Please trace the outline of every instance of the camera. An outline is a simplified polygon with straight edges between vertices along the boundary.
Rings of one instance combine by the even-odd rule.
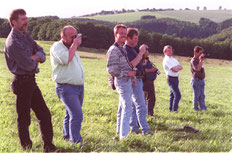
[[[201,54],[200,59],[205,59],[205,54]]]
[[[156,74],[157,73],[159,75],[162,73],[160,72],[157,66],[153,66],[156,68],[157,68]]]
[[[75,38],[80,36],[82,40],[82,42],[87,40],[87,36],[86,35],[82,35],[82,33],[78,33],[75,37]]]

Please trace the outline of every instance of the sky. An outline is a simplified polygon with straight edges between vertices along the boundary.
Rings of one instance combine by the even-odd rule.
[[[18,8],[23,8],[27,12],[27,16],[30,17],[47,16],[51,15],[53,16],[57,16],[61,18],[69,18],[75,16],[79,16],[99,12],[103,10],[109,11],[111,10],[132,9],[137,9],[154,8],[158,9],[161,8],[165,9],[166,8],[173,8],[177,10],[187,8],[192,9],[196,9],[198,5],[202,11],[204,6],[206,6],[208,10],[218,10],[219,6],[222,6],[223,9],[232,10],[232,0],[62,0],[64,1],[58,0],[4,0],[4,4],[3,1],[0,6],[0,18],[7,18],[12,10]]]

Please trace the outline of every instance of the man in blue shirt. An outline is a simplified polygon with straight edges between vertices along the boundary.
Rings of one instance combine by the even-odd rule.
[[[131,131],[131,132],[135,132],[138,133],[139,131],[139,127],[140,126],[142,130],[142,133],[145,135],[150,133],[150,131],[146,118],[146,114],[147,112],[145,100],[143,90],[143,83],[142,79],[144,74],[144,69],[141,61],[144,53],[145,53],[148,47],[147,45],[143,45],[139,48],[139,52],[138,54],[134,48],[135,46],[136,48],[138,41],[139,33],[137,29],[133,28],[128,28],[127,31],[127,38],[126,43],[123,48],[127,51],[128,58],[132,66],[137,68],[136,75],[136,86],[133,90],[132,99],[133,99],[132,112],[132,117],[130,121]],[[139,124],[140,125],[138,127],[138,122]]]
[[[43,63],[46,59],[45,54],[42,47],[37,44],[26,31],[28,23],[28,20],[26,16],[26,12],[22,9],[17,9],[12,11],[9,19],[12,29],[6,40],[4,52],[5,52],[5,57],[7,64],[8,68],[14,75],[13,81],[11,86],[14,93],[17,97],[16,102],[17,120],[18,132],[21,144],[24,149],[30,149],[32,146],[32,142],[29,135],[30,115],[30,109],[32,109],[39,121],[40,128],[44,145],[44,151],[47,152],[55,151],[56,149],[52,142],[53,136],[53,130],[51,120],[51,115],[49,110],[43,98],[40,90],[37,85],[35,78],[35,74],[39,72],[38,63]]]

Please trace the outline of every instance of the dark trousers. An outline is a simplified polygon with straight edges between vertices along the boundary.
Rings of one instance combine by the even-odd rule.
[[[55,146],[52,144],[53,134],[53,130],[51,120],[51,115],[49,110],[45,103],[40,90],[37,85],[34,76],[14,76],[13,82],[12,82],[11,86],[14,93],[17,97],[16,101],[17,121],[18,132],[20,140],[20,142],[23,148],[31,148],[32,144],[29,133],[29,127],[31,120],[30,113],[31,108],[34,112],[39,121],[40,129],[42,136],[42,137],[44,144],[44,149],[54,149]]]
[[[143,81],[143,89],[146,102],[147,106],[147,109],[148,115],[154,116],[153,115],[154,112],[153,112],[155,104],[156,99],[155,94],[155,92],[154,81],[152,81],[148,79],[147,79]]]
[[[170,88],[170,94],[169,103],[169,107],[170,111],[177,111],[179,102],[181,98],[181,94],[179,88],[179,82],[178,77],[172,77],[168,76],[167,81],[168,84]]]

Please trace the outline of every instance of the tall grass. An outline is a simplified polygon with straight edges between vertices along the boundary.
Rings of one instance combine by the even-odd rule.
[[[116,133],[116,115],[118,103],[118,96],[117,92],[110,89],[107,81],[108,75],[106,71],[106,59],[104,54],[100,54],[87,52],[79,52],[84,66],[86,78],[85,83],[85,94],[83,106],[84,119],[81,132],[84,144],[81,149],[62,139],[62,126],[64,114],[64,107],[62,103],[56,96],[54,87],[55,83],[51,79],[51,69],[49,56],[47,56],[47,61],[40,65],[40,73],[36,76],[38,85],[51,112],[54,131],[54,142],[58,149],[63,152],[72,152],[81,151],[88,152],[92,151],[97,152],[151,152],[155,151],[164,152],[229,152],[232,148],[232,124],[231,120],[232,116],[232,95],[231,97],[232,89],[232,62],[230,61],[207,59],[205,64],[206,74],[206,105],[209,110],[196,112],[192,110],[192,91],[190,83],[191,76],[189,62],[190,58],[176,57],[185,68],[180,74],[180,89],[182,94],[182,98],[179,104],[179,108],[178,113],[170,113],[168,108],[169,90],[164,72],[162,68],[162,55],[152,55],[151,60],[160,68],[161,74],[157,78],[155,82],[156,94],[156,103],[154,111],[155,117],[147,117],[148,123],[151,130],[154,134],[145,136],[138,134],[129,134],[128,138],[120,142]],[[10,86],[12,75],[8,70],[5,63],[4,55],[0,53],[0,139],[0,152],[22,152],[18,137],[16,118],[15,97],[11,91]],[[33,143],[32,152],[38,152],[42,151],[42,141],[36,117],[32,111],[30,132]],[[182,128],[186,125],[190,125],[200,129],[199,133],[176,132],[176,129]],[[47,54],[52,42],[39,42],[44,48]],[[0,50],[2,50],[1,46],[2,40],[0,42]]]

